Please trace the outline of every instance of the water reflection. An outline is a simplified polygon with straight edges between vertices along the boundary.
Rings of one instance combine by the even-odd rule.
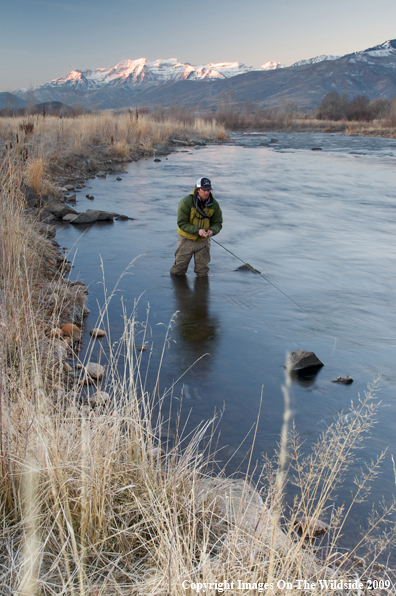
[[[179,311],[176,321],[176,332],[180,350],[189,353],[195,360],[207,352],[213,355],[217,341],[219,326],[218,318],[210,312],[209,305],[209,277],[196,277],[192,288],[186,276],[172,276],[173,286],[178,311]]]

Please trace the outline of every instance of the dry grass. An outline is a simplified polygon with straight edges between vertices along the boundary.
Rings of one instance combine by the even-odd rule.
[[[376,477],[382,456],[357,481],[355,495],[347,505],[329,509],[350,463],[375,422],[375,387],[345,415],[341,415],[318,440],[311,453],[305,454],[294,431],[289,432],[289,375],[284,388],[285,413],[278,459],[274,462],[263,461],[262,469],[250,470],[244,479],[237,481],[212,473],[217,420],[208,420],[189,433],[178,426],[173,441],[165,442],[160,438],[168,429],[171,413],[164,411],[165,395],[159,397],[157,386],[149,393],[141,369],[142,354],[135,346],[144,342],[149,320],[139,323],[136,312],[124,316],[124,336],[101,358],[107,372],[99,388],[109,396],[104,405],[90,408],[82,398],[78,375],[72,387],[66,386],[62,365],[67,354],[59,352],[59,342],[46,340],[44,332],[52,318],[61,318],[67,298],[61,281],[48,275],[48,260],[54,259],[52,245],[37,234],[37,223],[26,220],[18,191],[21,168],[18,161],[9,161],[1,175],[0,312],[0,444],[1,456],[0,503],[3,518],[0,533],[0,585],[2,594],[45,595],[196,595],[198,584],[213,584],[204,588],[209,596],[220,593],[224,583],[235,584],[228,594],[261,593],[285,595],[296,593],[296,581],[305,580],[316,584],[310,595],[338,593],[320,585],[319,581],[373,576],[374,565],[384,550],[394,543],[394,529],[389,520],[394,504],[371,517],[369,529],[359,545],[372,555],[365,569],[346,562],[336,545],[352,506],[366,496],[370,482]],[[331,529],[320,546],[308,539],[308,526],[298,538],[294,524],[300,516],[327,520]],[[288,509],[284,500],[286,482],[293,482],[297,493],[294,503]],[[106,299],[97,325],[105,325],[107,308],[116,290]],[[168,334],[166,330],[160,367],[165,356]],[[347,588],[343,593],[358,595],[358,590]],[[384,526],[387,534],[376,535]],[[98,389],[89,387],[91,397]],[[253,444],[247,458],[253,456]],[[380,576],[387,579],[387,569]]]
[[[132,113],[117,114],[110,111],[65,118],[37,115],[28,119],[21,117],[0,118],[0,145],[7,151],[18,151],[25,161],[24,179],[38,193],[43,190],[43,182],[48,178],[48,174],[84,158],[101,157],[113,157],[131,159],[142,154],[153,155],[157,144],[164,144],[173,138],[188,140],[192,137],[198,137],[207,141],[225,140],[226,136],[224,126],[213,121],[207,122],[198,119],[189,123],[174,119],[158,120],[145,114],[137,116]]]

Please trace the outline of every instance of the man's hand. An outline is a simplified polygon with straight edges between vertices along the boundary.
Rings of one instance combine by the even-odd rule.
[[[201,229],[199,229],[199,236],[206,238],[213,236],[213,234],[212,230],[208,230],[207,233],[205,230]]]

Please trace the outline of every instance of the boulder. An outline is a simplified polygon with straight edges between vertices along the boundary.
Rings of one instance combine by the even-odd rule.
[[[95,328],[90,331],[90,335],[94,338],[100,338],[105,336],[106,334],[107,333],[103,330],[99,328]]]
[[[206,144],[207,143],[203,140],[195,138],[191,138],[190,141],[192,143],[195,145],[200,146],[205,146]]]
[[[190,144],[186,141],[177,139],[172,139],[171,143],[181,146],[187,146]]]
[[[67,374],[71,373],[73,369],[72,368],[68,363],[64,361],[63,364],[63,371]]]
[[[116,213],[89,209],[84,213],[79,213],[75,218],[70,220],[70,223],[79,224],[94,223],[98,221],[113,221],[113,219],[119,215]]]
[[[56,235],[56,228],[53,226],[45,223],[41,223],[38,228],[38,233],[46,238],[51,239],[55,237]]]
[[[98,219],[98,212],[93,212],[89,213],[80,213],[74,217],[75,218],[68,220],[73,224],[82,224],[95,223]]]
[[[63,187],[68,191],[73,191],[75,190],[75,186],[72,184],[67,184]]]
[[[98,166],[96,161],[92,159],[87,159],[85,163],[86,163],[86,170],[89,172],[96,170]]]
[[[312,517],[304,516],[306,517],[297,518],[295,522],[295,527],[308,536],[311,537],[325,533],[329,530],[329,526],[324,522],[318,519]]]
[[[65,214],[62,218],[63,221],[68,221],[70,222],[76,218],[78,214],[76,215],[72,213]]]
[[[348,376],[344,377],[336,377],[338,378],[332,381],[334,383],[338,383],[347,385],[352,383],[353,381],[353,379]]]
[[[261,272],[250,265],[251,264],[246,263],[238,267],[235,271],[250,271],[257,274],[260,274]]]
[[[48,211],[57,218],[61,218],[65,215],[71,213],[76,215],[79,213],[68,205],[67,205],[55,199],[47,202],[45,207],[47,211]]]
[[[298,371],[306,369],[314,369],[322,367],[324,365],[317,357],[314,352],[308,352],[302,349],[297,350],[292,352],[284,366],[291,371]]]
[[[49,222],[54,220],[55,218],[55,216],[46,209],[42,209],[39,213],[39,214],[38,218],[40,222],[50,223]]]
[[[158,155],[167,155],[170,153],[169,148],[165,145],[161,144],[157,144],[155,145],[154,146],[155,154]]]
[[[28,187],[27,187],[25,191],[25,196],[26,202],[29,208],[32,208],[37,206],[38,204],[38,200],[32,188]]]
[[[86,214],[98,214],[97,219],[99,221],[113,220],[113,219],[119,215],[119,214],[112,212],[102,211],[92,210],[88,209],[87,211],[86,209]]]
[[[64,335],[70,337],[74,340],[79,341],[81,340],[82,334],[80,328],[75,325],[71,323],[67,323],[63,325],[62,324],[61,331],[62,329]]]
[[[120,214],[115,218],[118,222],[119,221],[134,220],[135,219],[122,214]]]
[[[104,376],[105,370],[103,366],[99,364],[95,363],[89,363],[85,368],[85,369],[89,376],[96,380],[100,380]]]
[[[97,392],[91,395],[89,395],[88,400],[90,406],[93,407],[103,406],[109,402],[110,400],[110,396],[107,392],[103,391],[97,391]]]

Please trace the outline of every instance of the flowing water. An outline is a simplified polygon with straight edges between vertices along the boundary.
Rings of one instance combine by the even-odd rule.
[[[354,477],[364,463],[388,448],[381,475],[374,484],[369,504],[357,506],[348,526],[353,533],[382,494],[389,500],[396,489],[391,455],[396,455],[394,432],[396,420],[396,304],[396,140],[307,133],[273,133],[265,135],[235,135],[232,143],[178,151],[156,163],[152,158],[127,165],[128,174],[89,181],[79,196],[78,211],[93,208],[122,213],[137,219],[85,226],[58,225],[57,240],[75,256],[71,279],[82,279],[89,287],[88,307],[92,310],[85,323],[84,342],[89,343],[88,330],[95,326],[100,306],[104,303],[102,263],[108,292],[119,282],[109,309],[111,341],[116,341],[123,330],[121,298],[129,314],[139,296],[138,319],[144,322],[148,303],[151,334],[147,338],[152,349],[148,384],[153,386],[165,336],[166,327],[176,311],[160,377],[160,394],[185,372],[174,388],[174,404],[183,396],[181,420],[187,422],[186,431],[225,407],[220,423],[218,467],[228,462],[227,472],[246,468],[244,457],[252,439],[242,443],[256,421],[262,396],[262,403],[252,464],[260,462],[262,452],[273,456],[283,422],[284,402],[281,388],[285,378],[284,364],[288,353],[299,348],[315,352],[325,365],[311,380],[292,380],[291,405],[296,428],[307,450],[340,412],[346,412],[377,376],[381,374],[379,420],[347,476],[337,502],[348,501]],[[177,242],[176,217],[178,201],[192,190],[195,180],[204,174],[210,178],[224,217],[224,228],[215,239],[259,271],[284,294],[252,272],[235,271],[242,263],[213,242],[210,279],[196,281],[192,264],[185,279],[172,279],[169,274]],[[355,381],[349,386],[332,383],[334,378],[349,375]],[[83,197],[87,191],[95,196],[94,203]],[[150,355],[150,350],[142,354],[143,368]],[[134,258],[133,266],[119,279]],[[170,423],[174,430],[176,414]],[[99,349],[96,341],[94,359]]]

